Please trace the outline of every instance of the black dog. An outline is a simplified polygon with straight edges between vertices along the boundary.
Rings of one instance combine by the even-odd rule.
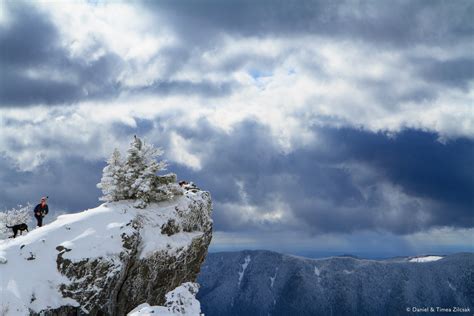
[[[7,228],[11,228],[13,231],[14,235],[12,236],[9,237],[11,238],[16,238],[18,231],[20,231],[20,235],[22,235],[22,232],[26,230],[29,233],[27,224],[23,223],[21,224],[10,226],[6,225]]]

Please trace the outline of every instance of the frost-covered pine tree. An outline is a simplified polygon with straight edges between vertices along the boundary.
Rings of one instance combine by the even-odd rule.
[[[156,148],[151,144],[144,143],[139,138],[135,136],[128,150],[125,160],[120,157],[120,153],[117,149],[107,161],[107,165],[103,170],[103,175],[101,181],[97,186],[103,191],[103,196],[101,200],[109,202],[129,199],[136,200],[135,206],[140,207],[144,207],[151,202],[159,202],[184,193],[182,188],[176,182],[176,174],[158,175],[157,173],[165,169],[167,165],[165,161],[158,159],[162,156],[163,152],[160,148]]]
[[[137,197],[147,203],[153,200],[159,200],[164,199],[164,197],[158,198],[156,195],[156,187],[157,173],[162,170],[165,170],[167,165],[166,162],[157,160],[164,153],[161,149],[153,147],[151,144],[144,144],[143,147],[144,158],[146,167],[140,176],[135,183],[137,190]]]
[[[127,198],[124,185],[125,185],[125,176],[123,164],[122,160],[121,155],[118,149],[115,149],[110,157],[107,161],[107,166],[103,170],[103,174],[100,183],[96,186],[101,189],[103,193],[103,195],[100,200],[108,202],[121,200]]]
[[[136,199],[136,187],[135,182],[146,167],[143,156],[142,147],[143,149],[143,143],[138,137],[134,136],[134,139],[130,145],[129,149],[127,151],[127,156],[125,160],[124,167],[124,177],[125,175],[124,191],[126,192],[126,196],[131,199]]]
[[[11,230],[5,226],[11,226],[23,223],[29,224],[31,220],[32,206],[29,202],[25,207],[20,205],[16,208],[12,208],[4,212],[0,212],[0,239],[6,238]]]
[[[160,148],[156,148],[152,145],[143,143],[136,135],[128,151],[127,159],[126,159],[124,167],[125,171],[126,187],[129,198],[138,200],[146,204],[156,199],[154,192],[157,175],[158,172],[166,168],[166,162],[158,160],[164,152]]]

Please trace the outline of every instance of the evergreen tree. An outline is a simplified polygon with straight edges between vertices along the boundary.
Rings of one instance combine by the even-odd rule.
[[[153,195],[154,183],[157,176],[157,172],[166,168],[166,163],[163,161],[158,161],[159,157],[163,154],[162,150],[154,147],[150,144],[143,143],[136,135],[128,151],[128,155],[125,164],[125,176],[127,185],[126,186],[129,198],[139,200],[146,204],[153,200],[154,200]]]
[[[124,190],[127,197],[131,199],[136,199],[136,195],[135,182],[139,177],[142,172],[145,168],[142,149],[143,145],[141,140],[135,136],[127,151],[127,155],[126,160],[124,164],[124,174],[125,178],[124,185]]]
[[[170,198],[173,196],[183,194],[183,189],[176,184],[176,174],[169,174],[158,177],[157,172],[165,169],[167,165],[166,162],[159,160],[163,153],[161,149],[145,143],[135,136],[129,147],[125,161],[120,158],[120,152],[116,149],[107,161],[107,165],[103,170],[103,175],[101,181],[97,186],[102,189],[103,195],[102,200],[108,202],[129,199],[136,200],[135,206],[139,207],[145,207],[148,203],[162,201]]]
[[[111,156],[107,161],[107,166],[103,170],[103,175],[101,179],[101,183],[96,186],[101,189],[103,193],[103,195],[100,200],[109,202],[113,201],[117,201],[126,198],[126,195],[124,191],[124,184],[125,176],[123,168],[123,164],[120,153],[116,148]]]
[[[155,148],[152,145],[144,144],[142,148],[143,152],[143,156],[145,168],[141,173],[139,177],[135,180],[134,186],[136,189],[137,198],[148,204],[153,198],[152,196],[154,187],[155,180],[158,172],[166,168],[166,163],[163,161],[156,161],[163,153],[161,149]]]

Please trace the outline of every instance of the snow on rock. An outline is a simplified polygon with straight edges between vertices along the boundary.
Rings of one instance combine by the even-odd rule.
[[[238,286],[240,286],[242,279],[245,273],[245,271],[247,267],[251,260],[250,256],[248,255],[246,255],[244,263],[240,266],[242,267],[242,271],[239,271],[239,277]]]
[[[437,261],[438,260],[443,259],[443,257],[441,256],[423,256],[421,257],[417,257],[411,258],[407,261],[412,262],[421,263]]]
[[[278,266],[275,270],[275,272],[273,276],[271,277],[270,278],[270,287],[273,288],[274,284],[278,271]]]
[[[456,287],[453,286],[451,282],[447,281],[448,286],[451,290],[456,291],[457,290]]]
[[[208,192],[200,191],[188,192],[169,201],[149,205],[144,210],[133,207],[134,201],[125,201],[106,203],[96,208],[73,214],[59,216],[56,221],[17,238],[0,241],[0,315],[19,315],[63,313],[80,310],[91,314],[124,315],[140,303],[145,301],[155,305],[165,304],[165,294],[183,283],[195,280],[207,253],[207,249],[212,237],[211,200]],[[173,225],[172,234],[164,228]]]
[[[151,315],[172,316],[182,315],[183,316],[200,316],[201,312],[200,303],[195,297],[198,291],[199,287],[198,283],[186,282],[172,291],[166,294],[166,301],[165,306],[151,306],[147,303],[144,303],[138,306],[129,313],[128,316],[147,316]]]
[[[319,268],[315,266],[314,269],[314,274],[319,277],[321,272],[320,272]]]

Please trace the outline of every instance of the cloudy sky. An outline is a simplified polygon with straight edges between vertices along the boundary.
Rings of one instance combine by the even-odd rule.
[[[214,202],[215,233],[211,250],[266,249],[312,256],[347,253],[369,256],[382,256],[474,251],[474,110],[474,1],[219,1],[110,2],[94,1],[0,1],[0,208],[4,210],[49,194],[50,204],[56,213],[80,211],[97,205],[100,192],[94,185],[99,182],[104,161],[115,147],[125,150],[135,133],[165,150],[169,170],[211,192]]]

